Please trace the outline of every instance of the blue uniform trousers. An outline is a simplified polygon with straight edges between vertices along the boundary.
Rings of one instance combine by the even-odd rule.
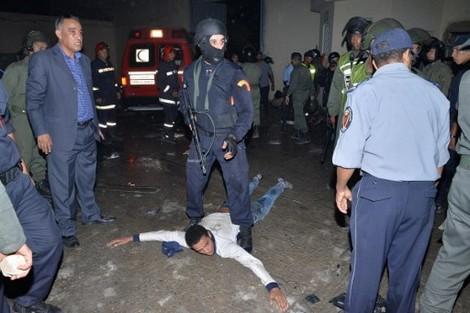
[[[47,201],[39,195],[28,176],[20,174],[16,179],[8,184],[6,188],[26,237],[26,243],[33,252],[33,266],[31,271],[26,278],[14,281],[15,290],[19,290],[20,294],[14,301],[24,306],[30,306],[44,300],[49,292],[55,277],[60,259],[62,255],[63,248],[59,230],[55,222],[53,212]],[[0,296],[0,307],[2,313],[6,313],[10,312],[2,293]],[[0,289],[3,289],[0,283]]]
[[[211,149],[210,147],[211,137],[207,136],[201,136],[200,139],[204,152],[210,148],[206,162],[207,174],[203,176],[195,146],[193,141],[191,144],[186,169],[187,207],[186,212],[189,218],[202,218],[204,214],[203,209],[203,195],[213,164],[217,160],[221,167],[225,184],[227,191],[227,203],[230,208],[230,214],[232,223],[237,225],[250,226],[254,223],[250,207],[250,203],[248,171],[248,165],[244,143],[242,143],[237,146],[238,151],[235,157],[228,161],[224,159],[224,152],[221,148],[223,144],[224,136],[216,137]]]
[[[353,191],[352,212],[350,227],[350,232],[353,246],[350,277],[345,304],[345,313],[372,313],[374,308],[384,267],[388,265],[388,276],[389,282],[387,298],[387,313],[413,313],[415,309],[416,290],[418,285],[421,265],[431,234],[434,217],[434,209],[433,202],[436,192],[433,182],[428,181],[414,182],[399,182],[380,179],[365,173],[363,178],[357,183]]]
[[[53,147],[52,152],[48,156],[48,174],[53,200],[56,218],[63,236],[71,236],[76,234],[76,229],[75,220],[78,206],[80,205],[82,221],[86,223],[100,218],[101,212],[96,202],[94,192],[94,188],[96,177],[96,164],[97,160],[96,147],[96,142],[94,136],[94,127],[91,122],[84,127],[77,126],[77,135],[73,149],[70,151],[61,150]]]

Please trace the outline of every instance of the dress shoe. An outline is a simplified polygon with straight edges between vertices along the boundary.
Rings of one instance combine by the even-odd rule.
[[[64,246],[68,247],[69,248],[75,248],[80,246],[80,244],[76,236],[63,236],[62,238]]]
[[[191,218],[188,224],[184,229],[184,231],[187,231],[191,226],[196,225],[202,220],[199,218]]]
[[[82,223],[83,225],[98,224],[108,224],[112,223],[117,219],[114,217],[105,217],[101,216],[100,218],[86,222]]]
[[[253,247],[252,244],[252,239],[251,226],[241,226],[240,229],[239,233],[237,236],[237,241],[238,245],[242,247],[244,249],[249,253],[251,253]]]
[[[30,306],[24,306],[17,303],[14,303],[14,304],[13,308],[15,312],[20,313],[62,313],[63,311],[59,308],[53,305],[44,303],[45,302],[41,302]]]

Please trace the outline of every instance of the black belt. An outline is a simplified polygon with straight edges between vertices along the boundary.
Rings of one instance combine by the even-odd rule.
[[[80,128],[83,128],[88,126],[93,120],[91,118],[90,120],[79,122],[81,121],[77,122],[77,126]]]
[[[4,172],[0,173],[0,180],[4,186],[8,185],[11,182],[16,179],[17,176],[21,173],[21,169],[22,169],[21,163],[17,163],[16,165],[9,169]]]

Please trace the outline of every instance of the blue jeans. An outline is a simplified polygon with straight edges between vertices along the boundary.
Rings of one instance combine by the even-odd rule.
[[[253,224],[257,224],[263,220],[271,210],[273,205],[277,198],[281,195],[285,188],[284,184],[282,182],[278,182],[277,184],[273,186],[262,196],[254,201],[251,202],[251,208],[253,219]],[[254,177],[249,185],[249,190],[250,196],[258,186],[260,182],[258,178]]]

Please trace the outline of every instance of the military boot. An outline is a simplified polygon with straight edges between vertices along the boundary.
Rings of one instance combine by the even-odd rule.
[[[247,252],[251,253],[253,247],[252,242],[252,227],[250,226],[240,226],[239,234],[237,236],[237,244],[247,251]]]
[[[308,133],[307,133],[300,131],[299,133],[299,137],[296,139],[294,141],[295,144],[300,145],[307,144],[311,142],[310,138],[308,137]]]

